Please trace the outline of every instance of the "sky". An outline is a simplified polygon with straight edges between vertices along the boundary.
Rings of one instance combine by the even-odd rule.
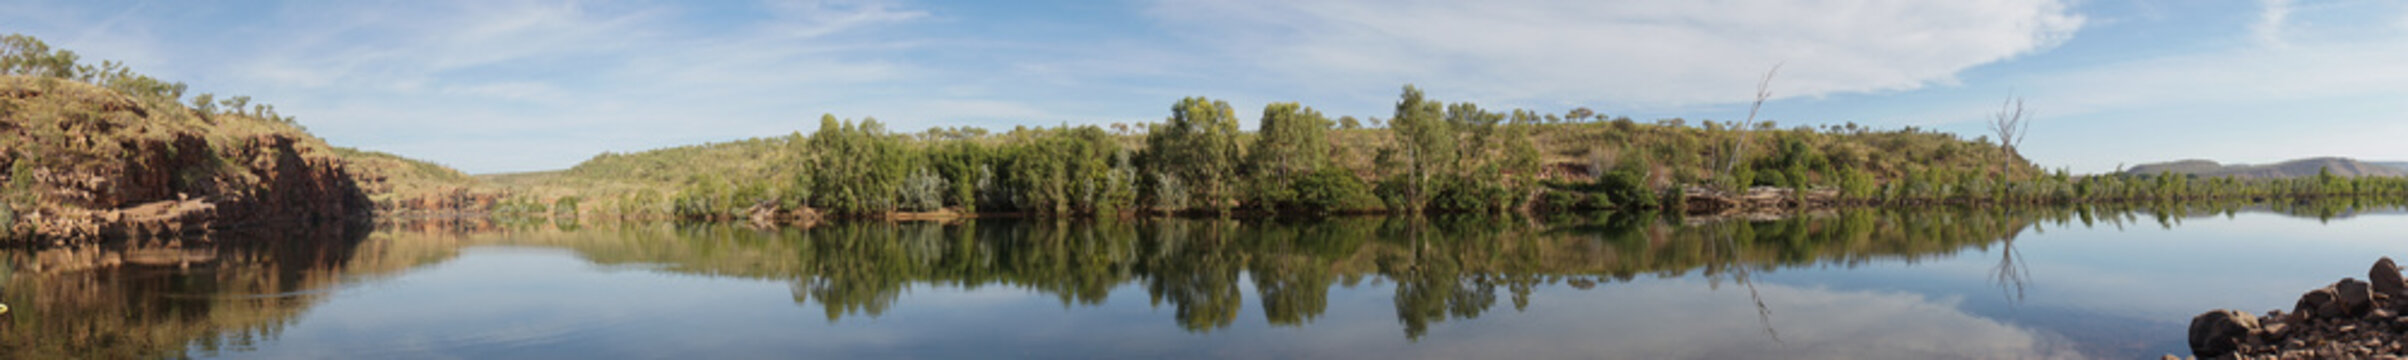
[[[2022,97],[2031,121],[2021,152],[2044,167],[2090,174],[2148,162],[2200,158],[2232,163],[2264,163],[2319,155],[2408,161],[2408,74],[2408,1],[2233,1],[2111,0],[1552,1],[1548,0],[722,1],[403,0],[399,1],[0,1],[0,33],[28,34],[92,60],[115,59],[138,71],[218,95],[251,95],[335,144],[425,159],[478,174],[563,169],[595,155],[813,131],[820,115],[877,119],[898,132],[957,126],[992,128],[1157,122],[1184,96],[1230,101],[1250,129],[1257,109],[1271,102],[1298,102],[1332,116],[1389,117],[1402,85],[1418,85],[1433,99],[1560,114],[1579,107],[1636,119],[1741,120],[1764,73],[1777,66],[1761,116],[1784,127],[1854,123],[1886,129],[1916,127],[1981,137],[2004,99]]]

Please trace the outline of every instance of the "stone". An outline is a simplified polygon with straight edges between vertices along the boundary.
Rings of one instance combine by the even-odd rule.
[[[2366,314],[2373,304],[2373,293],[2368,283],[2351,278],[2345,278],[2333,285],[2336,292],[2340,312],[2339,316],[2354,318]]]
[[[2404,280],[2401,273],[2402,269],[2389,257],[2381,257],[2373,266],[2368,276],[2374,291],[2379,294],[2383,294],[2395,299],[2408,298],[2408,280]]]
[[[2328,287],[2312,290],[2302,295],[2296,303],[2293,312],[2298,319],[2307,320],[2332,316],[2331,309],[2335,308],[2339,296],[2333,287]]]
[[[2189,344],[2195,356],[2206,358],[2220,357],[2233,353],[2239,345],[2256,336],[2260,330],[2256,316],[2240,311],[2221,309],[2204,313],[2194,317],[2189,329]]]

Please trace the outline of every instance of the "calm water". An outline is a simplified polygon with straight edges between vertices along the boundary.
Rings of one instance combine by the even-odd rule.
[[[2298,206],[2195,206],[2121,210],[1853,211],[1774,221],[1685,222],[1629,216],[1358,218],[1323,221],[980,221],[955,224],[855,224],[803,230],[762,230],[722,225],[441,222],[305,227],[222,234],[172,250],[158,244],[6,253],[0,358],[793,358],[1826,358],[2131,358],[2183,352],[2188,317],[2212,308],[2286,308],[2299,293],[2345,276],[2362,277],[2376,256],[2408,256],[2407,221],[2394,207],[2341,202]]]

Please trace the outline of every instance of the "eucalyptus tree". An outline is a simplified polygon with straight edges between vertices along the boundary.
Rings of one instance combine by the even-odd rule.
[[[1176,184],[1183,184],[1186,189],[1167,189],[1171,192],[1184,192],[1191,196],[1189,204],[1199,204],[1198,209],[1216,212],[1225,211],[1232,203],[1235,191],[1231,183],[1243,153],[1238,141],[1239,125],[1228,102],[1190,96],[1172,106],[1173,115],[1146,136],[1149,154],[1145,167],[1159,178],[1176,178],[1158,182],[1157,200],[1177,196],[1159,191]],[[1189,209],[1167,208],[1163,211],[1177,211]]]

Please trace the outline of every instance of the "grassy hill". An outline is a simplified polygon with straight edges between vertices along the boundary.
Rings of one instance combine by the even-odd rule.
[[[2408,161],[2370,161],[2369,164],[2370,164],[2408,171]]]
[[[2162,174],[2193,175],[2204,178],[2227,177],[2246,179],[2278,179],[2315,177],[2321,172],[2329,170],[2333,176],[2350,177],[2370,176],[2391,177],[2408,176],[2408,169],[2388,166],[2346,158],[2332,157],[2320,157],[2286,161],[2273,164],[2250,165],[2246,164],[2220,164],[2213,161],[2196,159],[2138,165],[2125,170],[2124,174],[2145,176]]]
[[[421,214],[471,213],[486,211],[506,194],[481,179],[439,164],[386,153],[337,147],[333,151],[345,164],[380,214],[392,215]]]
[[[0,36],[0,170],[0,239],[0,243],[48,242],[55,245],[106,238],[178,233],[200,229],[290,219],[326,219],[365,214],[369,203],[332,148],[265,104],[252,104],[246,96],[220,100],[209,94],[186,97],[186,86],[136,74],[115,63],[81,64],[72,52],[53,50],[29,36]]]
[[[1452,136],[1475,148],[1460,149],[1463,164],[1507,163],[1514,144],[1527,144],[1536,166],[1515,170],[1466,166],[1458,176],[1507,182],[1530,189],[1538,183],[1587,184],[1616,169],[1636,171],[1649,192],[1716,182],[1736,145],[1745,137],[1748,149],[1735,167],[1751,175],[1747,181],[1753,185],[1839,187],[1853,173],[1869,185],[1912,177],[1942,183],[2006,176],[2030,178],[2046,175],[2038,167],[1988,142],[1912,128],[1878,131],[1853,125],[1780,129],[1768,123],[1741,131],[1735,123],[1673,119],[1644,122],[1599,116],[1574,118],[1517,111],[1498,114],[1488,127],[1467,126]],[[818,160],[835,155],[810,145],[815,137],[797,134],[597,156],[568,170],[477,176],[482,180],[513,195],[525,210],[561,211],[562,199],[583,213],[658,216],[674,213],[680,195],[706,183],[757,201],[738,201],[742,207],[757,202],[800,202],[778,206],[797,207],[811,202],[804,179]],[[1404,149],[1397,131],[1378,122],[1368,125],[1350,118],[1327,125],[1327,145],[1310,147],[1328,158],[1327,165],[1366,183],[1399,176]],[[1005,148],[1045,148],[1049,138],[1090,126],[991,132],[981,129],[943,128],[917,133],[875,133],[896,143],[905,161],[905,170],[943,166],[937,158],[963,147],[1001,153]],[[1138,157],[1150,152],[1147,130],[1162,124],[1136,124],[1108,132],[1092,126],[1106,145]],[[1233,139],[1242,149],[1235,158],[1250,159],[1267,134],[1245,131]],[[983,211],[1005,210],[981,200],[991,189],[970,191],[966,201],[946,200],[945,206],[979,205]],[[1008,160],[973,156],[971,167],[1003,172]],[[978,183],[979,178],[947,178],[949,188]]]

